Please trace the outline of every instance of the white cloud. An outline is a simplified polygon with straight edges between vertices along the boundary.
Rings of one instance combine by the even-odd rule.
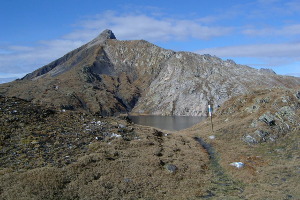
[[[279,74],[288,74],[294,76],[299,76],[299,67],[296,63],[300,63],[300,56],[298,52],[300,52],[300,43],[283,43],[279,44],[264,44],[248,45],[232,46],[212,48],[202,49],[197,51],[196,53],[203,54],[210,54],[215,56],[228,58],[236,60],[243,60],[243,62],[239,62],[239,64],[244,64],[252,67],[259,68],[270,68],[275,71],[279,71]]]
[[[95,16],[91,19],[81,21],[78,25],[81,29],[65,36],[65,38],[72,39],[88,40],[97,35],[102,29],[108,28],[114,31],[119,39],[143,39],[151,41],[185,40],[191,37],[197,39],[208,39],[229,34],[233,30],[231,27],[213,26],[202,25],[200,21],[205,19],[185,20],[181,20],[165,18],[158,18],[154,16],[148,16],[140,14],[136,15],[129,14],[121,15],[116,14],[115,12],[111,11]]]
[[[9,52],[16,51],[32,51],[34,48],[33,47],[23,46],[11,45],[13,46],[9,46],[8,49],[11,51]]]
[[[271,37],[278,36],[296,36],[300,35],[300,24],[292,24],[294,25],[289,25],[278,28],[274,27],[268,27],[259,29],[257,28],[248,28],[242,31],[242,33],[247,35],[254,36],[273,36]]]
[[[291,0],[286,2],[285,3],[285,4],[287,8],[288,11],[291,12],[297,12],[297,14],[300,10],[300,4],[299,0]]]
[[[14,74],[10,73],[0,73],[0,78],[4,78],[2,79],[7,78],[18,78],[22,77],[26,75],[25,73],[12,73]]]
[[[300,43],[282,43],[278,44],[263,44],[247,45],[233,46],[221,47],[202,49],[197,51],[197,53],[204,54],[206,53],[214,55],[221,57],[278,57],[299,58],[300,58],[299,51],[300,53]]]
[[[6,74],[17,73],[27,73],[32,71],[62,56],[68,52],[82,45],[83,43],[79,41],[63,40],[51,40],[47,41],[40,41],[37,45],[32,47],[20,46],[8,46],[0,52],[0,66],[1,72],[5,72]]]
[[[26,74],[24,73],[19,73],[21,74],[15,73],[17,74],[5,73],[0,73],[0,84],[12,81],[17,79],[20,78],[24,77]]]
[[[289,73],[285,75],[291,76],[300,77],[300,73]]]

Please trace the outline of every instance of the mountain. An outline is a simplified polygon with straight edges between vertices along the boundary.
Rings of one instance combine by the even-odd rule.
[[[172,115],[190,115],[197,116],[206,115],[206,108],[209,101],[215,108],[222,104],[230,97],[246,93],[254,89],[276,87],[293,88],[300,87],[300,78],[276,75],[272,71],[254,69],[244,65],[240,65],[231,60],[222,60],[214,56],[197,54],[189,52],[177,52],[161,48],[144,40],[119,41],[111,30],[105,30],[100,35],[90,42],[68,53],[62,57],[28,74],[20,80],[0,85],[0,95],[17,97],[60,109],[78,110],[83,109],[101,115],[111,115],[129,112],[141,114]]]

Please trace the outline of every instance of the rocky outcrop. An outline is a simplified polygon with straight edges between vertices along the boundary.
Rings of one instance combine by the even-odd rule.
[[[235,137],[241,137],[242,141],[243,141],[250,145],[268,142],[274,142],[288,134],[295,131],[299,131],[300,120],[299,115],[300,109],[300,101],[296,96],[297,92],[294,90],[290,90],[279,88],[275,88],[271,89],[257,90],[244,95],[240,95],[232,98],[224,103],[222,107],[217,111],[216,115],[224,124],[228,124],[231,122],[236,122],[239,126],[234,128],[230,127],[225,128],[231,131],[231,134],[236,134]]]
[[[21,80],[0,86],[0,94],[18,97],[60,108],[84,109],[94,113],[98,113],[102,115],[111,115],[122,112],[130,112],[142,114],[171,115],[185,115],[200,116],[206,115],[206,108],[209,101],[216,108],[232,96],[245,93],[258,88],[281,87],[292,88],[300,85],[300,78],[280,76],[265,70],[259,70],[237,64],[231,60],[222,60],[214,56],[197,54],[188,52],[177,52],[161,48],[144,40],[118,41],[112,31],[106,30],[93,40],[53,62],[27,75]]]
[[[271,69],[263,68],[262,67],[259,71],[263,73],[270,74],[277,74]]]

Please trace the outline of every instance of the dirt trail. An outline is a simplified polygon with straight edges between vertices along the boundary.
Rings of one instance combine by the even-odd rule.
[[[202,196],[202,198],[215,198],[213,199],[219,198],[223,199],[224,197],[234,199],[236,196],[236,198],[240,198],[242,196],[243,188],[242,184],[233,180],[226,174],[224,170],[221,166],[218,161],[218,156],[211,144],[205,142],[202,138],[198,137],[194,137],[195,140],[206,150],[208,155],[209,155],[210,163],[211,168],[214,174],[214,179],[213,177],[211,188],[208,190],[206,195]]]

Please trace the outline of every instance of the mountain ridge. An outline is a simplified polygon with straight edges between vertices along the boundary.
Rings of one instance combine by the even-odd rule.
[[[300,78],[275,75],[267,70],[259,70],[243,65],[239,65],[231,60],[225,60],[207,54],[201,55],[189,52],[166,50],[144,40],[119,41],[111,30],[105,30],[93,40],[70,52],[58,59],[24,76],[21,80],[0,85],[0,95],[15,96],[62,109],[82,109],[102,115],[111,115],[130,112],[141,114],[172,115],[185,115],[202,116],[206,115],[206,108],[209,101],[216,108],[232,96],[246,93],[255,88],[278,87],[292,88],[300,86]]]

